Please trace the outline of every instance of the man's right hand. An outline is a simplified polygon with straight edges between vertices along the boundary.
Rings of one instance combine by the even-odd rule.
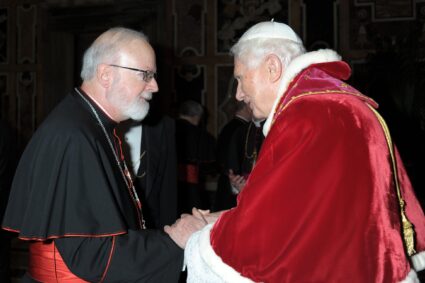
[[[203,210],[195,208],[193,208],[192,211],[192,215],[199,219],[201,219],[207,223],[209,224],[211,223],[215,223],[216,221],[225,210],[214,212],[212,213],[208,210]]]
[[[184,249],[189,238],[193,233],[203,228],[207,223],[202,219],[200,219],[192,215],[187,214],[183,214],[180,219],[179,219],[173,224],[171,226],[167,225],[164,228],[164,230],[178,246]]]

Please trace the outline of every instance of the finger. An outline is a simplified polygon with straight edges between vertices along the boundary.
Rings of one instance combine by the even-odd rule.
[[[171,230],[171,227],[169,225],[165,225],[167,226],[164,226],[164,231],[168,234],[170,234]]]
[[[235,177],[233,180],[233,182],[236,182],[234,183],[239,182],[240,182],[241,179],[239,177]]]
[[[206,215],[210,213],[210,211],[208,208],[207,210],[197,209],[198,211],[204,215]]]
[[[194,207],[192,210],[192,215],[199,214],[206,215],[210,213],[210,212],[209,208],[208,210],[199,209]]]
[[[180,219],[182,219],[188,216],[190,216],[190,214],[184,213],[185,214],[181,214]]]
[[[208,224],[208,223],[204,216],[199,210],[195,209],[193,211],[193,215],[204,222],[204,224]]]

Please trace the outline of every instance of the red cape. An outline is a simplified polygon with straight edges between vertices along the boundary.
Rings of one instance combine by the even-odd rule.
[[[381,125],[366,103],[376,106],[374,102],[340,80],[350,77],[350,69],[346,63],[340,61],[313,65],[300,72],[290,84],[277,105],[272,125],[264,143],[255,167],[248,180],[243,192],[239,195],[237,207],[223,214],[213,228],[210,239],[214,251],[222,260],[244,276],[260,282],[397,282],[405,278],[411,268],[404,250],[401,234],[399,207],[396,192],[393,186],[388,148]],[[417,251],[425,251],[425,217],[417,200],[400,159],[398,158],[399,176],[408,216],[415,226],[417,237]]]

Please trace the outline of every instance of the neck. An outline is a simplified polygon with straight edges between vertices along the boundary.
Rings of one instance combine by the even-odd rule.
[[[108,111],[104,99],[105,96],[102,97],[104,98],[95,95],[96,91],[91,90],[86,84],[84,84],[80,87],[82,91],[83,90],[85,94],[90,97],[90,98],[106,115],[112,120],[118,123],[120,120],[113,115],[112,112],[113,111]]]
[[[236,115],[235,113],[235,116],[242,120],[247,121],[245,122],[249,122],[250,119],[241,114],[237,113]]]

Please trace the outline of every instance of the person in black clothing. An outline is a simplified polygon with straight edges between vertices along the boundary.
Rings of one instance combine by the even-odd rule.
[[[190,213],[193,207],[204,209],[210,209],[209,197],[205,187],[207,175],[214,174],[216,169],[215,160],[215,139],[205,130],[199,126],[201,120],[204,113],[203,107],[198,103],[189,99],[181,104],[179,110],[179,116],[176,122],[176,145],[178,165],[178,185],[179,213]]]
[[[214,206],[214,210],[217,211],[228,209],[236,205],[236,198],[237,194],[232,189],[229,178],[229,170],[233,170],[235,173],[239,172],[240,165],[235,166],[235,163],[239,164],[242,160],[238,153],[240,152],[239,147],[244,146],[240,142],[246,135],[246,127],[250,122],[252,118],[252,113],[248,105],[241,101],[236,102],[236,111],[233,119],[228,122],[223,128],[218,136],[217,145],[217,163],[220,171],[220,175],[218,179]],[[241,134],[243,138],[238,138]],[[245,130],[240,130],[242,128]]]
[[[226,167],[228,187],[224,186],[217,189],[217,204],[215,208],[216,211],[224,210],[234,207],[236,204],[237,195],[242,191],[247,179],[255,164],[264,138],[262,131],[262,122],[251,120],[250,122],[236,129],[228,144],[228,149]],[[223,199],[228,202],[219,201],[218,198],[224,195]],[[226,193],[222,193],[223,188],[227,189]]]
[[[159,91],[155,77],[156,67],[155,53],[144,34],[136,31],[124,28],[112,28],[99,36],[84,54],[81,76],[83,80],[81,87],[74,89],[50,114],[37,130],[23,153],[13,182],[9,201],[2,224],[3,229],[18,233],[19,238],[29,242],[29,266],[23,282],[177,282],[183,263],[183,248],[190,235],[205,224],[201,219],[189,217],[172,225],[178,230],[171,239],[163,230],[145,229],[141,202],[135,189],[121,149],[121,142],[116,132],[118,123],[128,119],[142,120],[148,112],[148,105],[153,93]]]
[[[138,194],[142,199],[143,206],[142,208],[146,223],[147,228],[162,228],[175,222],[177,218],[177,166],[175,144],[175,123],[169,116],[157,117],[150,113],[142,122],[130,120],[120,124],[119,127],[120,136],[124,137],[123,144],[123,149],[126,160],[131,166],[131,171],[136,189]]]

